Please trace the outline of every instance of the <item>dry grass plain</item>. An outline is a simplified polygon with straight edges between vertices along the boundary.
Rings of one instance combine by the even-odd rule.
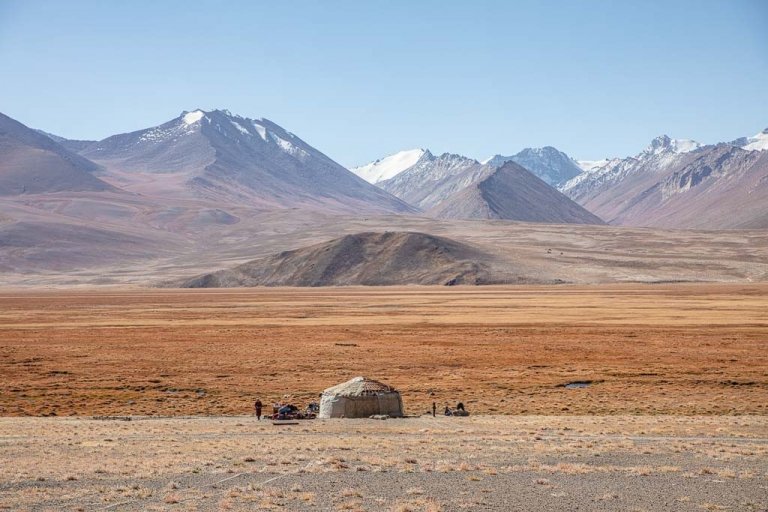
[[[719,415],[768,413],[768,285],[689,284],[685,285],[637,285],[431,288],[423,287],[292,289],[168,290],[146,289],[4,290],[0,296],[0,416],[137,415],[221,415],[249,413],[255,396],[268,403],[287,395],[301,404],[313,400],[323,388],[361,374],[385,381],[401,389],[408,414],[422,414],[435,401],[440,406],[462,400],[474,414],[616,415],[621,414]],[[563,383],[593,380],[587,389],[565,389]]]
[[[476,416],[467,418],[425,417],[396,420],[318,420],[279,428],[251,417],[137,418],[130,421],[102,421],[85,418],[0,418],[0,509],[17,510],[223,511],[268,510],[435,512],[482,510],[539,512],[556,510],[623,511],[764,511],[768,506],[768,441],[766,416],[671,417],[667,416]]]
[[[4,290],[0,295],[0,419],[0,510],[119,510],[132,511],[313,510],[423,512],[483,510],[540,512],[552,510],[635,511],[768,510],[768,285],[681,284],[532,287],[372,288],[185,290],[148,289]],[[246,416],[256,395],[266,402],[287,396],[306,403],[325,387],[361,373],[400,387],[408,413],[419,416],[432,405],[463,400],[474,414],[470,418],[421,417],[398,420],[319,420],[281,427]],[[565,382],[592,380],[584,389],[564,389]]]

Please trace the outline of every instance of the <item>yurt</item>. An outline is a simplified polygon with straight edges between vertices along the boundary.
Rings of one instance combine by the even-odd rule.
[[[361,377],[357,377],[343,383],[329,388],[322,392],[318,418],[366,418],[372,415],[387,415],[393,417],[400,417],[404,416],[402,400],[399,392],[392,387],[377,381]]]

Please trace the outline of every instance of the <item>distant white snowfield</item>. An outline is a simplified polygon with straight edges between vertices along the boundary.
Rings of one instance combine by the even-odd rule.
[[[380,182],[393,177],[411,167],[424,155],[425,149],[413,149],[399,152],[363,166],[352,168],[351,171],[360,177],[373,184]]]
[[[759,151],[768,150],[768,128],[752,137],[747,138],[747,144],[743,146],[743,149],[750,150],[754,150]]]
[[[607,158],[599,160],[576,160],[577,165],[584,171],[588,173],[603,167],[609,163],[610,159]]]
[[[185,124],[189,125],[193,124],[201,119],[205,114],[202,110],[197,110],[192,112],[187,113],[183,116],[183,120]]]

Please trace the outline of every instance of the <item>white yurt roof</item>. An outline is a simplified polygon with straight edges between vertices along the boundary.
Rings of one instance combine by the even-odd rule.
[[[353,397],[358,396],[373,395],[381,393],[389,393],[396,392],[395,388],[380,382],[360,376],[358,376],[348,381],[326,389],[322,392],[325,395],[348,396]]]

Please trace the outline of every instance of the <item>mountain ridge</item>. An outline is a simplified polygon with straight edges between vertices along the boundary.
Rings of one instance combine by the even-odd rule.
[[[428,215],[443,219],[483,219],[510,220],[528,222],[596,224],[604,224],[602,220],[568,198],[526,169],[511,160],[498,167],[485,165],[482,173],[472,184],[458,191],[427,211]]]
[[[580,175],[561,186],[561,190],[572,199],[612,224],[674,228],[700,228],[711,229],[768,227],[768,160],[766,151],[745,149],[732,143],[703,146],[692,141],[671,139],[665,135],[656,138],[637,156],[611,160],[607,164]],[[750,141],[736,140],[746,147]]]
[[[415,212],[414,208],[361,179],[287,130],[267,119],[252,119],[234,115],[225,110],[196,110],[183,112],[180,116],[158,126],[112,136],[87,146],[80,153],[106,168],[105,174],[122,188],[146,194],[160,193],[183,197],[252,204],[264,208],[307,207],[326,207],[332,209],[398,213]]]
[[[115,187],[97,177],[101,167],[77,154],[70,151],[49,137],[5,115],[0,113],[0,195],[8,196],[23,194],[34,194],[70,191],[118,191]]]

